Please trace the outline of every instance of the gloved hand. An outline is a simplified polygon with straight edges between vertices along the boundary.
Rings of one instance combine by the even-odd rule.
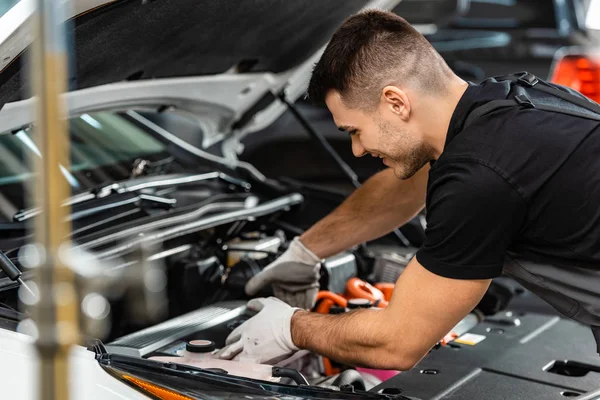
[[[266,364],[274,364],[288,357],[292,353],[300,349],[294,345],[291,336],[291,323],[292,315],[300,308],[294,308],[274,297],[253,299],[248,302],[247,308],[259,312],[234,330],[227,338],[225,347],[215,353],[215,357],[223,359],[231,359]]]
[[[295,237],[288,248],[283,254],[250,280],[245,287],[246,294],[252,296],[259,292],[266,285],[272,283],[274,295],[294,307],[310,309],[314,306],[319,288],[320,270],[320,259],[302,244],[298,237]]]

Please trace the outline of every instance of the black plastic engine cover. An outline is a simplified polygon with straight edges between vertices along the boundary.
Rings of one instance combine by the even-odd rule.
[[[596,352],[596,347],[590,328],[559,317],[535,314],[516,315],[509,312],[498,314],[487,319],[470,332],[485,336],[484,340],[474,345],[460,344],[460,348],[444,347],[434,350],[413,369],[402,373],[372,389],[376,391],[390,387],[402,388],[405,394],[423,399],[484,399],[488,400],[515,399],[564,399],[563,392],[580,393],[588,392],[600,386],[600,372],[600,357]],[[553,362],[566,360],[581,363],[593,368],[582,376],[568,376],[550,372]]]

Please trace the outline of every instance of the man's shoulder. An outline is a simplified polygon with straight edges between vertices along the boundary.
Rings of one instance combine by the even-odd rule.
[[[526,108],[510,107],[497,110],[479,119],[461,131],[446,147],[436,163],[437,167],[465,162],[470,163],[476,162],[491,169],[515,185],[526,188],[528,193],[533,193],[562,166],[572,153],[588,135],[598,127],[597,122],[567,115]]]
[[[464,202],[467,198],[471,201],[490,201],[507,196],[525,199],[525,194],[523,190],[508,172],[495,163],[486,158],[480,158],[475,155],[460,155],[452,157],[440,158],[431,169],[428,183],[427,198],[453,196],[454,200]]]
[[[588,131],[598,125],[598,121],[571,114],[539,109],[534,107],[524,107],[516,104],[515,105],[499,107],[479,117],[460,131],[449,144],[460,140],[475,140],[479,145],[485,140],[492,144],[496,141],[504,141],[510,138],[517,143],[529,140],[534,140],[538,142],[553,141],[559,138],[569,139],[564,134],[575,127],[584,131]],[[481,103],[471,109],[467,117],[481,107],[486,107],[487,103]]]

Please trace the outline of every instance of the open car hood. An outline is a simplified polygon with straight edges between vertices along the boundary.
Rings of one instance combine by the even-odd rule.
[[[276,0],[165,0],[155,1],[121,0],[110,2],[103,0],[78,0],[71,12],[70,24],[73,28],[70,91],[64,95],[70,117],[94,111],[139,109],[163,112],[177,112],[195,120],[203,130],[203,147],[227,140],[226,152],[233,153],[240,137],[269,125],[285,111],[285,105],[276,98],[283,93],[289,101],[295,101],[304,93],[313,67],[331,35],[344,19],[364,7],[393,9],[401,0],[348,0],[330,1],[296,0],[292,2]],[[0,73],[0,132],[16,130],[34,121],[34,100],[27,95],[28,79],[28,65],[25,50],[31,41],[31,14],[33,9],[32,0],[23,0],[0,19],[0,60],[8,60]]]

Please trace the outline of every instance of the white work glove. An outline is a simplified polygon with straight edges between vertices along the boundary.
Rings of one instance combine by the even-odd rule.
[[[319,286],[321,260],[301,243],[298,237],[295,237],[288,248],[283,254],[250,280],[245,287],[246,294],[252,296],[259,292],[262,288],[269,284],[273,284],[273,291],[275,296],[293,307],[298,307],[310,310],[315,304]]]
[[[292,315],[300,308],[294,308],[274,297],[253,299],[248,302],[247,309],[260,312],[232,331],[226,340],[226,346],[214,354],[216,358],[228,359],[264,364],[274,364],[286,358],[299,349],[293,342],[291,336],[291,323]]]

